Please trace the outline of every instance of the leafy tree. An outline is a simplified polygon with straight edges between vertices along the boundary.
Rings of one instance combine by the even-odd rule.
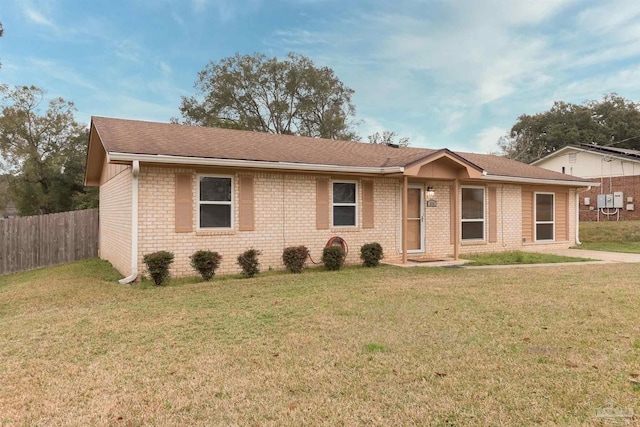
[[[397,135],[394,131],[383,131],[381,135],[379,132],[377,132],[367,137],[370,143],[374,144],[397,145],[401,147],[405,147],[409,145],[409,137],[404,137],[400,138],[396,141],[395,139]]]
[[[557,101],[549,111],[531,115],[521,115],[508,136],[501,138],[498,144],[504,156],[528,163],[545,156],[567,145],[584,144],[611,145],[622,148],[638,148],[640,139],[640,104],[632,102],[614,94],[605,95],[601,101],[588,101],[580,105]]]
[[[87,129],[74,121],[74,104],[59,98],[50,101],[46,111],[42,114],[39,108],[44,96],[44,90],[33,86],[20,86],[12,89],[4,89],[4,102],[0,116],[0,153],[5,161],[0,167],[10,174],[9,185],[9,192],[21,215],[29,215],[51,213],[97,206],[96,190],[87,190],[83,187],[84,167],[86,152]]]
[[[353,140],[357,138],[351,122],[356,110],[350,101],[354,91],[343,84],[329,67],[318,67],[307,57],[290,52],[283,61],[256,53],[252,55],[235,55],[216,62],[212,60],[200,74],[194,85],[197,91],[197,97],[183,97],[180,108],[184,123],[256,131],[278,134],[290,134],[337,139]]]

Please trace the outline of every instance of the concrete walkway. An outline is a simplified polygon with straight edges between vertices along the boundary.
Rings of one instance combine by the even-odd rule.
[[[552,254],[562,256],[578,258],[588,258],[592,261],[578,262],[556,263],[526,264],[492,265],[484,266],[465,266],[464,264],[470,261],[462,259],[455,261],[452,259],[445,259],[432,262],[419,262],[409,261],[406,265],[399,262],[387,262],[386,264],[402,267],[462,267],[466,269],[490,269],[523,268],[550,267],[566,266],[587,265],[609,263],[640,263],[640,254],[636,254],[612,252],[574,249],[559,249],[553,251],[545,252]]]
[[[561,249],[549,252],[556,255],[572,257],[587,258],[606,262],[629,263],[640,263],[640,254],[612,252],[588,250],[576,249]]]

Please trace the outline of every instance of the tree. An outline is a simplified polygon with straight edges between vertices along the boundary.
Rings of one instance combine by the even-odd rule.
[[[200,73],[194,85],[197,91],[197,97],[183,97],[180,108],[184,123],[265,132],[277,134],[290,134],[337,139],[353,140],[357,138],[351,122],[356,110],[350,100],[354,91],[343,84],[329,67],[316,67],[310,59],[290,52],[285,59],[268,58],[261,53],[251,55],[235,55],[216,62],[212,61]]]
[[[632,102],[614,94],[605,95],[601,101],[588,101],[580,105],[557,101],[549,111],[532,115],[521,115],[508,136],[501,138],[498,144],[504,156],[529,163],[547,155],[567,145],[583,144],[612,145],[621,148],[638,148],[640,139],[640,104]]]
[[[42,115],[39,108],[44,96],[44,90],[33,86],[22,86],[5,90],[4,103],[0,116],[0,154],[6,162],[0,167],[10,174],[9,191],[21,215],[29,215],[51,213],[96,206],[97,202],[95,190],[85,190],[83,185],[84,165],[86,153],[87,129],[74,121],[74,104],[59,98],[50,101],[47,109]]]
[[[400,138],[396,141],[395,139],[397,135],[395,132],[386,130],[381,133],[377,132],[368,136],[369,143],[375,144],[396,145],[402,147],[407,147],[409,144],[409,137],[404,137]]]

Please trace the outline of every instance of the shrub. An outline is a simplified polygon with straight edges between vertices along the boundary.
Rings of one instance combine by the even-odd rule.
[[[307,258],[309,254],[308,249],[304,246],[297,246],[293,247],[289,247],[284,249],[282,257],[283,262],[287,269],[288,270],[293,273],[300,273],[304,267]]]
[[[192,268],[198,272],[205,281],[209,281],[214,275],[220,264],[222,258],[219,253],[206,250],[200,250],[191,255],[190,259]]]
[[[360,257],[365,267],[375,267],[379,265],[380,260],[384,257],[382,248],[380,244],[376,242],[364,244],[361,249]]]
[[[339,270],[343,266],[345,258],[345,254],[341,247],[337,246],[328,246],[323,249],[322,260],[325,266],[329,270]]]
[[[238,265],[242,268],[242,272],[243,276],[250,278],[256,275],[259,271],[259,265],[258,256],[261,255],[261,251],[252,248],[244,252],[238,256],[237,261]]]
[[[174,262],[174,254],[166,251],[159,251],[153,253],[144,255],[143,260],[154,284],[159,286],[160,285],[169,278],[169,266]]]

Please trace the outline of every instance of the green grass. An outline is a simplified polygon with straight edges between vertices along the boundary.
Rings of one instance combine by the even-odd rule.
[[[523,252],[519,251],[506,251],[508,252],[469,255],[465,255],[464,258],[473,261],[464,265],[467,266],[478,266],[501,265],[526,264],[557,263],[591,261],[587,258],[580,258],[560,256],[551,254]]]
[[[251,279],[217,277],[207,283],[191,279],[170,282],[167,287],[117,285],[118,276],[106,262],[95,260],[0,277],[0,425],[189,425],[198,426],[221,425],[372,425],[601,425],[595,414],[612,403],[640,414],[640,389],[628,379],[640,376],[640,290],[636,264],[558,266],[524,271],[519,269],[350,268],[335,272],[317,270],[296,274],[271,273]]]
[[[365,350],[368,352],[387,352],[389,351],[386,347],[381,344],[375,343],[369,343],[365,345]]]
[[[640,221],[622,221],[618,222],[612,221],[603,221],[599,222],[580,222],[580,239],[582,244],[576,247],[582,249],[631,253],[640,253]]]

